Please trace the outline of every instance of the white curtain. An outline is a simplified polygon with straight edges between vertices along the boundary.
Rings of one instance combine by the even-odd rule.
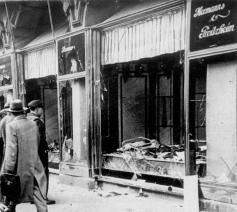
[[[115,63],[126,62],[148,57],[152,57],[168,53],[171,53],[182,50],[184,49],[185,29],[185,12],[183,7],[174,11],[171,11],[164,15],[153,17],[143,21],[138,22],[128,26],[124,26],[104,31],[102,35],[102,64],[111,64]]]
[[[53,45],[40,50],[34,51],[27,53],[24,57],[25,77],[25,79],[39,78],[44,77],[51,75],[56,75],[56,53],[55,46]]]

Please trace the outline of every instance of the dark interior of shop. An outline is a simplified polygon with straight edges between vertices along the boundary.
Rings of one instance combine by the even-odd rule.
[[[160,166],[155,164],[159,160],[156,154],[157,148],[164,148],[162,151],[167,151],[171,154],[165,156],[170,159],[175,151],[184,153],[183,128],[183,112],[182,108],[183,100],[183,52],[179,52],[174,54],[131,62],[112,65],[107,65],[103,67],[101,76],[102,80],[101,92],[102,112],[102,152],[104,155],[104,164],[102,172],[106,175],[118,176],[131,179],[135,175],[148,181],[158,182],[162,184],[171,184],[175,186],[181,186],[182,182],[178,175],[174,177],[170,176],[167,170],[168,168],[161,171]],[[130,156],[141,159],[137,165],[144,168],[142,171],[133,169],[129,164],[120,165],[127,159],[121,160],[115,160],[113,166],[111,160],[109,153],[122,154],[127,151],[126,144],[132,143],[140,145],[139,142],[145,142],[144,147],[150,142],[157,147],[152,149],[146,150],[142,146],[141,156],[138,152],[140,151],[139,147],[135,148],[134,146],[128,150]],[[177,165],[177,172],[184,172],[183,159],[179,158],[180,164]],[[155,161],[149,161],[149,158],[154,159]],[[128,165],[129,169],[123,167]]]
[[[49,149],[49,166],[53,168],[58,168],[59,166],[59,161],[60,157],[59,152],[59,143],[58,120],[58,115],[57,110],[58,112],[57,94],[57,90],[56,77],[54,76],[49,76],[43,78],[26,80],[26,103],[30,102],[30,101],[35,99],[39,99],[43,102],[44,108],[44,117],[43,117],[46,129],[46,139],[48,143]]]

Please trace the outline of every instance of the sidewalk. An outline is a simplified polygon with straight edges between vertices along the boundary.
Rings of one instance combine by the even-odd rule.
[[[175,204],[170,201],[164,199],[152,197],[138,197],[137,194],[127,194],[117,195],[115,194],[107,196],[108,193],[97,191],[90,191],[86,189],[75,186],[67,185],[59,183],[58,176],[56,175],[50,175],[50,183],[49,198],[56,200],[56,205],[48,205],[49,212],[108,212],[158,212],[156,211],[165,212],[179,212],[183,211],[182,206]],[[28,204],[21,204],[17,206],[17,212],[36,212],[35,206]]]

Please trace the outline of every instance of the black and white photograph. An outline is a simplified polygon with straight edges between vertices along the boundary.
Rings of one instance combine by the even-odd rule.
[[[237,0],[0,0],[0,212],[174,212],[237,212]]]

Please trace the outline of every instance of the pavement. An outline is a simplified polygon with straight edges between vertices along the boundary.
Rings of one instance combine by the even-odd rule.
[[[142,195],[127,192],[121,193],[114,191],[89,190],[78,186],[68,185],[60,183],[58,175],[52,174],[50,176],[49,199],[53,199],[56,200],[56,204],[48,206],[48,211],[51,212],[117,212],[180,212],[184,210],[181,204],[174,203],[169,200],[162,198],[158,198],[148,194]],[[16,212],[36,212],[35,206],[31,204],[27,204],[23,204],[17,205]]]

